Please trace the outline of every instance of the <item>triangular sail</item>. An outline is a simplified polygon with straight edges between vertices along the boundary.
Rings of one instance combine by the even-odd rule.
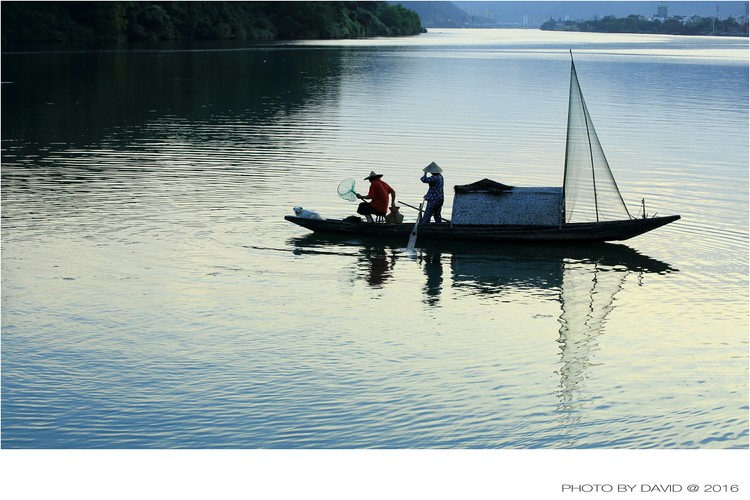
[[[626,220],[631,218],[614,178],[594,128],[580,88],[571,52],[571,75],[564,180],[564,221],[568,223],[575,222],[594,222],[614,220]]]

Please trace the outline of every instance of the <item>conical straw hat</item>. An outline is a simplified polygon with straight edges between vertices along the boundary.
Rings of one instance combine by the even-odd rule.
[[[432,162],[426,167],[422,170],[426,173],[441,173],[443,172],[442,168],[438,166],[435,162]]]

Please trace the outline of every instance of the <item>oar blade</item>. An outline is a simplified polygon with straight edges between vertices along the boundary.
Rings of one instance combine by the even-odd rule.
[[[417,222],[414,227],[410,234],[410,235],[407,247],[407,252],[410,253],[414,253],[414,248],[416,243],[418,230],[418,222]]]
[[[416,243],[418,231],[418,227],[421,221],[422,211],[423,204],[420,204],[418,214],[417,220],[410,234],[410,235],[407,247],[407,253],[414,254],[414,248]]]

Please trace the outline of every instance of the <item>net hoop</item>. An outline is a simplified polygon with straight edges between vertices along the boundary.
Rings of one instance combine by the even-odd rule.
[[[343,199],[351,202],[357,200],[357,196],[355,190],[355,181],[351,177],[340,182],[337,189],[338,196]]]

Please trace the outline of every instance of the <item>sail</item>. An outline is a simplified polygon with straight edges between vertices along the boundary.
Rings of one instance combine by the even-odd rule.
[[[564,221],[568,223],[575,222],[595,222],[615,220],[626,220],[631,218],[617,186],[592,122],[580,88],[571,53],[571,76],[563,192],[564,200]]]

